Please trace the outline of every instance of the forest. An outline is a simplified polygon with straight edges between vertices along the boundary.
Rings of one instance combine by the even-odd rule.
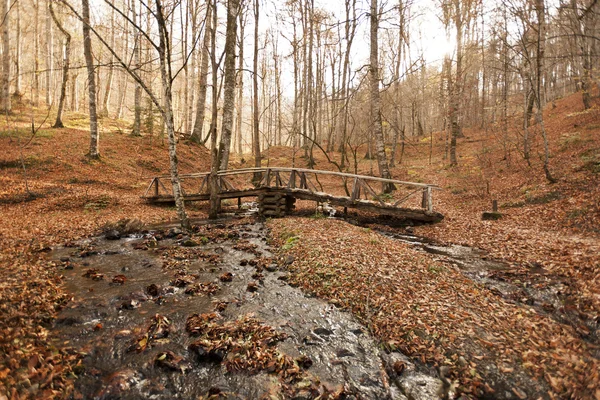
[[[600,3],[596,0],[284,0],[1,0],[0,79],[0,400],[26,398],[285,398],[308,399],[563,398],[600,399],[600,71]],[[272,168],[276,184],[296,190],[296,173],[310,193],[294,197],[255,191],[268,185]],[[226,197],[224,187],[245,186],[258,202]],[[264,196],[274,198],[285,219],[265,214]],[[247,182],[234,171],[247,171]]]

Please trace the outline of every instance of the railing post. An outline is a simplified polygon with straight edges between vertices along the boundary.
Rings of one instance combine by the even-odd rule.
[[[428,212],[432,212],[433,210],[432,192],[432,188],[429,186],[423,189],[422,205],[422,208],[427,210]]]
[[[357,177],[355,177],[353,181],[352,192],[350,200],[353,202],[357,199],[356,198],[360,196],[360,190],[359,181]]]
[[[288,183],[288,187],[294,189],[296,188],[296,171],[294,170],[292,170],[290,174],[290,178]]]
[[[159,193],[159,185],[158,178],[154,178],[154,191],[155,197],[158,197]]]

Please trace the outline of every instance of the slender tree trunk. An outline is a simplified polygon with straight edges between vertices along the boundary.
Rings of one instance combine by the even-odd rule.
[[[3,18],[2,31],[2,68],[1,91],[1,109],[4,114],[11,113],[10,81],[10,64],[11,60],[10,53],[10,37],[9,33],[10,25],[10,14],[9,16],[10,7],[9,0],[2,0],[2,14]]]
[[[196,116],[193,129],[190,140],[196,143],[205,144],[210,134],[205,138],[202,137],[204,124],[204,120],[206,105],[207,81],[208,77],[209,49],[211,45],[211,38],[209,33],[212,28],[212,6],[209,0],[208,0],[207,5],[205,25],[205,30],[201,55],[201,59],[199,77],[199,89],[196,106]],[[215,70],[212,74],[216,74]]]
[[[88,78],[89,109],[90,121],[90,144],[89,157],[96,159],[100,157],[99,144],[99,137],[97,117],[96,106],[96,86],[94,68],[94,62],[92,54],[92,45],[90,33],[90,19],[89,0],[82,0],[83,35],[83,39],[84,55],[86,63]]]
[[[463,22],[461,6],[461,2],[458,0],[454,0],[455,12],[456,42],[456,72],[452,92],[450,95],[450,121],[451,127],[450,150],[450,165],[453,166],[458,165],[456,152],[457,138],[461,136],[461,126],[459,121],[462,90],[462,81],[463,77],[462,68],[462,56]]]
[[[64,54],[62,79],[59,102],[56,119],[53,128],[60,128],[64,127],[62,120],[62,115],[65,103],[66,93],[69,75],[70,63],[71,39],[71,35],[64,28],[58,19],[53,9],[52,0],[49,2],[49,11],[53,20],[57,27],[65,37]]]
[[[242,128],[243,106],[243,98],[244,88],[243,79],[244,73],[243,69],[244,65],[244,38],[245,18],[244,13],[240,11],[239,15],[240,33],[239,43],[238,76],[238,87],[236,128],[237,142],[237,151],[239,155],[243,155],[243,141]]]
[[[39,15],[39,0],[32,0],[34,8],[34,63],[33,86],[33,105],[38,108],[40,100],[39,79]]]
[[[178,159],[176,153],[176,142],[172,103],[172,88],[171,84],[172,80],[169,35],[164,17],[161,0],[155,0],[156,6],[156,16],[159,33],[159,44],[158,48],[159,52],[160,70],[163,90],[164,112],[164,119],[168,135],[170,168],[171,183],[178,216],[180,220],[183,229],[189,230],[191,227],[185,208],[178,171]]]
[[[132,135],[137,136],[141,136],[141,119],[142,107],[141,103],[142,99],[142,89],[139,83],[135,82],[134,99],[134,121],[132,131]],[[141,35],[138,30],[134,28],[134,62],[136,70],[139,72],[141,68]],[[139,26],[141,26],[141,12],[138,15],[136,1],[132,1],[132,21]],[[172,114],[170,118],[174,118]],[[167,125],[167,130],[170,128]],[[165,123],[169,124],[166,120]]]
[[[259,4],[260,0],[254,0],[254,14],[255,18],[254,37],[253,72],[254,70],[253,79],[253,153],[255,161],[255,167],[261,167],[260,138],[259,129],[259,117],[258,78],[257,74],[258,70],[259,33],[259,11],[260,13]],[[255,184],[260,178],[260,174],[255,174],[254,178]]]
[[[237,34],[237,23],[240,0],[229,0],[227,8],[227,20],[225,50],[225,62],[224,91],[223,106],[222,127],[218,153],[219,166],[220,170],[226,170],[228,166],[229,157],[233,127],[233,118],[235,106],[235,84],[236,80],[235,59],[235,54]]]
[[[127,72],[123,72],[122,77],[119,88],[120,90],[118,102],[118,107],[116,117],[118,119],[122,118],[125,100],[129,81]],[[121,55],[122,59],[126,59],[129,51],[129,29],[125,28],[124,31],[124,38],[123,51]],[[125,12],[128,16],[131,9],[130,4],[130,0],[123,0],[123,7],[126,11]]]
[[[209,219],[217,219],[220,206],[218,178],[218,172],[219,164],[218,160],[217,137],[218,100],[217,77],[217,70],[218,68],[216,56],[216,40],[217,18],[217,0],[215,0],[211,8],[213,8],[211,28],[210,31],[210,43],[211,49],[210,53],[212,68],[212,105],[211,122],[209,132],[211,143],[211,173],[209,179],[210,196],[209,215]]]
[[[49,108],[53,100],[52,93],[52,79],[53,57],[53,33],[51,19],[49,12],[49,5],[51,0],[47,0],[46,19],[45,18],[46,30],[46,74],[46,103]]]
[[[103,100],[102,115],[108,117],[109,113],[109,106],[112,89],[114,71],[114,67],[113,65],[114,61],[114,57],[112,53],[109,62],[109,68],[105,86],[105,92]],[[115,36],[114,13],[114,8],[111,8],[111,14],[110,27],[111,25],[110,42],[111,46],[114,50],[115,46]]]
[[[378,48],[378,32],[379,20],[377,0],[371,0],[370,9],[370,61],[369,70],[370,92],[371,129],[374,134],[379,173],[382,178],[391,178],[386,154],[382,128],[381,103],[379,89],[379,71]],[[384,193],[389,193],[394,189],[392,184],[384,184],[382,189]]]
[[[14,97],[17,102],[21,103],[22,93],[21,62],[22,44],[21,14],[21,3],[17,2],[15,5],[16,11],[16,41],[15,64],[15,86]]]

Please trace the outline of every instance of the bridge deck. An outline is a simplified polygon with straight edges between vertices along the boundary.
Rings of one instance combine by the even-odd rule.
[[[437,222],[443,219],[443,215],[433,210],[433,199],[432,192],[441,188],[434,185],[327,171],[312,170],[295,168],[251,168],[240,170],[218,171],[219,195],[220,200],[233,198],[256,197],[265,193],[278,193],[298,199],[316,201],[346,208],[353,208],[380,214],[426,222]],[[207,201],[211,197],[208,188],[208,173],[180,175],[185,201]],[[170,203],[174,201],[170,184],[170,178],[166,176],[153,178],[143,198],[152,203]],[[381,183],[392,183],[397,187],[394,196],[378,194],[368,182]],[[327,186],[333,191],[346,193],[346,196],[326,192],[318,177],[329,179]],[[252,184],[245,177],[260,178],[260,183]],[[330,178],[338,178],[341,182],[332,182]]]

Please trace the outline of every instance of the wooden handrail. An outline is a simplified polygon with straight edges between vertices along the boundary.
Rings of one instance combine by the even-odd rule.
[[[429,184],[403,181],[383,178],[365,175],[352,174],[339,172],[299,168],[279,167],[262,167],[258,168],[248,168],[232,170],[224,170],[218,171],[218,176],[223,176],[238,175],[259,172],[265,172],[269,170],[272,172],[292,172],[292,171],[312,174],[336,176],[350,178],[356,178],[379,182],[422,188],[430,188],[433,190],[441,190],[440,186]],[[206,177],[204,176],[210,175],[210,172],[201,172],[203,173],[185,174],[179,175],[180,179],[195,178]],[[170,179],[170,175],[166,175],[162,176],[151,177],[153,178],[160,179]]]

